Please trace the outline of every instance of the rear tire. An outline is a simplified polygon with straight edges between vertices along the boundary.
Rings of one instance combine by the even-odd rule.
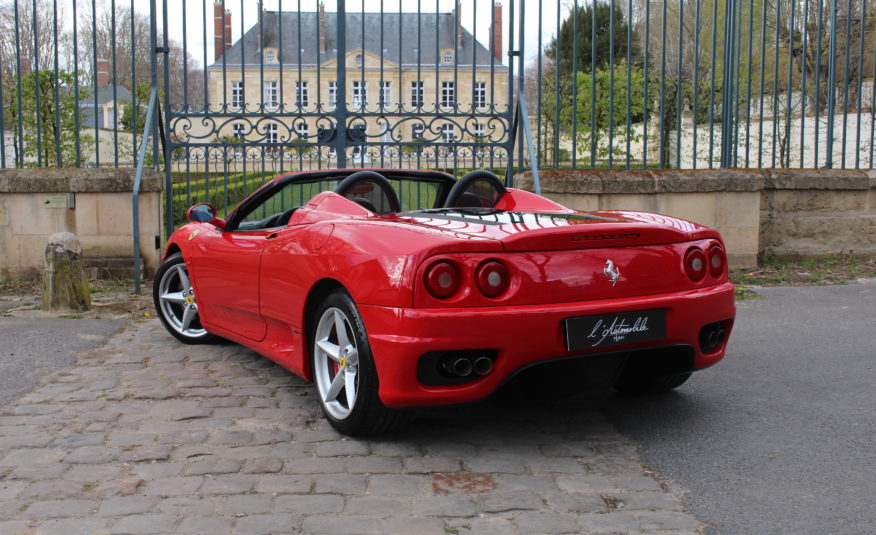
[[[624,394],[641,395],[650,395],[664,393],[672,390],[682,385],[691,377],[692,373],[688,372],[682,374],[639,379],[633,382],[620,383],[615,385],[616,389]]]
[[[311,360],[314,381],[324,415],[334,429],[345,435],[355,436],[385,432],[398,426],[404,421],[406,411],[385,407],[380,400],[378,393],[379,380],[364,325],[352,297],[344,289],[337,289],[330,294],[317,309],[310,338]]]

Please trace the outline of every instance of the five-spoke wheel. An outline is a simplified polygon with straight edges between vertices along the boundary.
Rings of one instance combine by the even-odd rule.
[[[369,434],[388,430],[400,423],[405,415],[403,411],[388,408],[383,405],[378,396],[378,378],[364,325],[353,300],[346,291],[339,289],[328,295],[313,316],[314,325],[311,337],[311,351],[314,379],[323,411],[332,426],[343,434],[354,435]]]
[[[156,310],[164,326],[173,336],[186,343],[202,343],[210,340],[215,337],[205,330],[199,320],[198,308],[193,287],[189,278],[185,263],[180,253],[176,253],[165,260],[156,273],[153,288],[153,299]]]

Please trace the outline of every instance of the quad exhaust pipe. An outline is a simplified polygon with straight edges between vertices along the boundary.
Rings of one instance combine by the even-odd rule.
[[[472,375],[483,376],[491,372],[493,367],[493,360],[486,356],[470,357],[457,357],[455,356],[444,359],[441,364],[444,372],[456,377],[468,377]]]

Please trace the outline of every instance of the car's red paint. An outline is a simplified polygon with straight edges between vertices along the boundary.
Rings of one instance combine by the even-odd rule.
[[[726,262],[695,282],[686,274],[685,257],[693,247],[706,253],[722,244],[720,235],[711,229],[672,217],[635,212],[576,212],[532,193],[508,188],[489,214],[468,213],[458,217],[422,209],[378,216],[354,201],[327,190],[317,194],[292,213],[287,225],[236,232],[235,211],[226,220],[185,224],[170,237],[167,251],[181,251],[197,296],[200,320],[206,330],[249,347],[310,380],[308,340],[314,319],[306,316],[316,288],[328,281],[347,290],[359,308],[378,370],[380,400],[390,408],[468,402],[488,395],[521,368],[552,359],[607,351],[568,351],[564,342],[564,318],[650,309],[666,310],[666,336],[660,341],[610,347],[611,351],[681,343],[694,348],[693,370],[711,366],[725,355],[726,342],[704,355],[698,339],[701,327],[721,321],[728,336],[735,316],[733,286],[728,282]],[[429,351],[491,349],[497,354],[492,372],[465,384],[453,386],[426,386],[417,380],[418,359]],[[438,261],[451,262],[460,275],[459,289],[447,298],[435,297],[425,286],[426,271]],[[476,285],[477,268],[490,260],[500,262],[507,270],[509,286],[493,298],[485,296]],[[242,203],[238,211],[273,186],[311,176],[304,173],[279,176]],[[400,181],[404,172],[379,170]]]

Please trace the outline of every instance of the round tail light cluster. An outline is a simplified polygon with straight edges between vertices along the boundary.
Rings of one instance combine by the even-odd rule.
[[[692,281],[697,282],[702,281],[707,272],[714,278],[718,279],[722,277],[725,271],[726,265],[726,254],[723,248],[719,245],[714,245],[709,248],[708,254],[698,247],[692,247],[687,251],[684,261],[684,268],[687,275]]]
[[[434,263],[426,269],[424,281],[426,288],[431,295],[438,299],[447,299],[457,294],[463,286],[463,278],[460,270],[455,263],[445,260],[441,260]],[[510,286],[511,278],[507,267],[502,263],[496,260],[487,260],[478,265],[474,272],[474,284],[479,292],[484,296],[490,298],[497,298],[506,292]]]
[[[435,297],[441,299],[445,299],[456,293],[460,285],[460,277],[459,272],[453,264],[447,261],[440,261],[429,267],[425,275],[425,285],[429,292]]]

